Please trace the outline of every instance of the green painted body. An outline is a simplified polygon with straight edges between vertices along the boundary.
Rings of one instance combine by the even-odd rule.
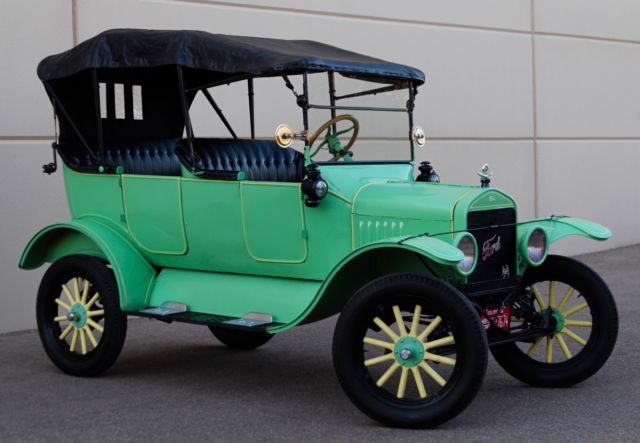
[[[119,288],[121,306],[123,310],[132,311],[144,309],[149,303],[157,275],[156,269],[133,244],[125,231],[102,217],[94,215],[48,226],[35,235],[27,246],[18,265],[24,269],[34,269],[46,262],[53,262],[67,255],[76,254],[90,255],[102,258],[111,265]]]
[[[337,313],[352,294],[373,278],[393,272],[413,272],[433,275],[460,287],[467,279],[456,268],[463,255],[455,245],[471,211],[516,207],[512,198],[497,189],[414,181],[412,164],[340,164],[319,166],[330,190],[317,208],[305,207],[300,183],[220,181],[196,177],[183,169],[183,177],[115,174],[79,173],[64,166],[64,177],[72,220],[52,225],[39,232],[27,246],[19,263],[22,268],[31,269],[71,254],[87,254],[102,258],[112,266],[120,292],[121,308],[131,313],[169,301],[185,303],[192,312],[238,317],[250,312],[269,313],[278,324],[269,331],[280,332],[301,323],[315,321]],[[611,235],[609,230],[592,222],[570,218],[558,218],[524,222],[517,227],[520,240],[535,226],[544,229],[552,242],[572,233],[602,241]],[[519,249],[518,275],[527,268]]]

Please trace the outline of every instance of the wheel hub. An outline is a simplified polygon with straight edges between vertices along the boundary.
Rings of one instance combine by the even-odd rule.
[[[70,311],[67,316],[67,318],[69,321],[75,328],[80,329],[84,327],[87,321],[87,312],[85,306],[79,303],[77,303],[72,306]]]
[[[416,337],[406,336],[401,338],[395,343],[394,350],[394,357],[397,362],[404,367],[409,368],[416,366],[424,360],[424,345]]]
[[[548,308],[551,309],[551,314],[553,318],[554,318],[556,323],[554,331],[554,335],[558,333],[564,329],[565,325],[565,316],[558,310],[554,308]]]

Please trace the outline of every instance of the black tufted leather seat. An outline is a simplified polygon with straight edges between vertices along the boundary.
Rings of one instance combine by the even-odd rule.
[[[279,147],[275,141],[267,140],[199,138],[193,141],[197,161],[196,168],[212,171],[241,171],[245,173],[247,180],[256,181],[302,182],[304,175],[304,156],[296,150],[289,148],[284,149]],[[188,146],[186,140],[179,140],[177,150],[184,159],[189,159]]]
[[[181,176],[180,163],[175,151],[178,139],[165,139],[163,140],[148,140],[137,142],[122,142],[109,146],[105,146],[105,160],[101,164],[114,167],[123,166],[125,174]],[[83,148],[80,153],[72,152],[64,146],[61,146],[62,155],[72,168],[84,169],[99,166]]]

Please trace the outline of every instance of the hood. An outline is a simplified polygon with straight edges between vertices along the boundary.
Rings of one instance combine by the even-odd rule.
[[[454,185],[438,183],[387,181],[362,185],[355,194],[352,207],[353,248],[387,238],[415,235],[426,233],[439,236],[442,240],[453,241],[455,237],[454,232],[467,230],[467,213],[474,211],[485,211],[515,206],[513,199],[506,194],[494,188],[481,188],[476,186]]]
[[[458,202],[462,200],[472,199],[485,190],[480,188],[471,186],[440,184],[417,182],[387,182],[385,183],[371,183],[363,185],[355,195],[353,203],[353,214],[357,215],[388,218],[395,218],[408,220],[452,221],[455,208]]]

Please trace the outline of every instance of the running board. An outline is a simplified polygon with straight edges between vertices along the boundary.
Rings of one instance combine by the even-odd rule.
[[[260,314],[250,313],[241,318],[187,311],[166,314],[153,309],[143,310],[144,311],[127,312],[128,315],[157,319],[167,323],[178,322],[214,326],[227,329],[259,331],[264,331],[269,328],[283,325],[282,323],[272,322],[269,316],[260,318],[255,317],[262,316],[266,314]],[[267,317],[269,317],[269,321],[267,321]]]

